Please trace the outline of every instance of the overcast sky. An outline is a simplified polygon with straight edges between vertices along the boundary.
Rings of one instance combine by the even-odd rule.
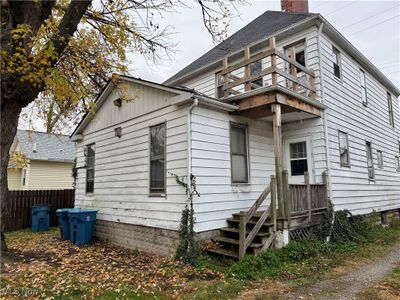
[[[309,8],[310,12],[320,13],[334,26],[357,48],[395,84],[400,87],[400,0],[394,1],[335,1],[309,0]],[[174,13],[166,13],[159,21],[161,25],[172,25],[175,33],[170,40],[177,44],[175,52],[171,60],[166,58],[156,65],[148,62],[138,54],[130,54],[129,57],[132,62],[129,67],[130,75],[161,83],[206,52],[214,46],[211,38],[202,22],[201,8],[193,1],[186,1],[188,8],[178,8]],[[266,1],[262,0],[256,1],[248,0],[249,5],[237,6],[239,15],[231,18],[228,35],[231,35],[267,10],[280,10],[280,0]],[[44,129],[42,120],[35,120],[34,129],[40,131]],[[29,128],[28,122],[20,122],[20,128]]]
[[[391,80],[399,87],[400,81],[400,1],[329,1],[309,0],[309,6],[310,12],[320,13]],[[176,33],[173,38],[178,45],[172,61],[165,59],[159,65],[150,64],[138,55],[131,56],[132,64],[129,69],[132,75],[145,79],[158,82],[162,82],[206,52],[214,46],[209,34],[203,25],[201,13],[199,6],[188,0],[189,8],[180,8],[175,12],[164,16],[160,23],[173,25]],[[243,6],[236,6],[240,15],[231,19],[228,35],[231,35],[267,10],[280,10],[280,0],[266,1],[249,1],[249,5]]]

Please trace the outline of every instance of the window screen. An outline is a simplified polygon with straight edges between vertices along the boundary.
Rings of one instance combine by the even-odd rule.
[[[150,128],[150,192],[163,193],[165,192],[165,144],[166,128],[165,123],[151,127]]]
[[[92,144],[87,146],[86,151],[86,193],[93,193],[94,191],[94,177],[95,157],[95,146],[96,145]]]
[[[248,160],[247,137],[247,127],[242,125],[235,124],[231,124],[231,134],[230,138],[231,148],[231,166],[232,168],[231,173],[232,179],[232,183],[248,183],[249,176],[248,173]]]
[[[348,139],[348,134],[344,132],[340,131],[339,132],[338,134],[339,138],[339,148],[340,158],[340,162],[342,166],[349,166],[350,164],[349,150]]]
[[[298,143],[294,143],[290,144],[290,160],[291,176],[300,176],[304,175],[305,172],[308,171],[307,150],[306,142],[300,142]]]

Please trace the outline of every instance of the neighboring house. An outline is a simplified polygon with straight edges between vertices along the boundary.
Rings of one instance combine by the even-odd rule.
[[[197,178],[197,188],[201,195],[194,198],[195,229],[200,239],[213,236],[222,228],[238,220],[228,218],[233,214],[248,210],[269,184],[271,175],[282,177],[280,170],[288,170],[291,189],[305,187],[305,172],[310,172],[309,181],[316,186],[324,186],[336,210],[347,209],[356,214],[365,214],[373,211],[384,212],[400,208],[400,140],[399,89],[392,83],[326,20],[319,14],[307,13],[307,5],[291,6],[292,1],[283,1],[293,12],[267,11],[243,28],[169,79],[162,85],[121,75],[118,80],[129,85],[131,95],[136,95],[136,99],[128,102],[122,100],[115,83],[110,82],[96,100],[96,117],[86,116],[71,137],[77,144],[77,165],[76,206],[99,209],[95,234],[118,244],[158,253],[173,253],[177,242],[181,213],[187,198],[184,189],[176,183],[171,173],[181,175],[194,174]],[[225,228],[225,233],[239,234],[237,228]],[[235,243],[239,240],[228,241],[222,237],[220,242]],[[279,192],[284,188],[281,181],[277,184]]]
[[[10,165],[8,171],[8,184],[9,190],[37,190],[60,189],[68,189],[73,188],[73,181],[72,170],[74,165],[75,155],[75,143],[70,141],[69,137],[64,135],[46,134],[48,133],[25,130],[18,130],[10,150],[10,154],[17,152],[22,153],[26,158],[28,163],[24,167],[20,168]]]

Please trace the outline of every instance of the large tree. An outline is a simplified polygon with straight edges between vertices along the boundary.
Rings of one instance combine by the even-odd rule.
[[[45,120],[50,132],[62,120],[68,120],[85,111],[91,111],[94,99],[113,73],[127,73],[127,62],[126,54],[130,51],[135,51],[153,60],[157,60],[161,52],[170,55],[174,45],[169,38],[169,27],[159,27],[157,19],[165,13],[186,5],[179,0],[78,0],[17,1],[1,0],[1,178],[1,220],[7,217],[5,202],[7,190],[7,169],[9,158],[9,151],[18,126],[18,119],[23,108],[35,101],[39,115]],[[200,7],[204,23],[214,40],[219,42],[226,33],[226,22],[230,15],[229,6],[233,1],[214,0],[204,1],[198,0],[194,3]],[[4,234],[4,222],[1,222],[1,232],[2,250],[5,249]]]

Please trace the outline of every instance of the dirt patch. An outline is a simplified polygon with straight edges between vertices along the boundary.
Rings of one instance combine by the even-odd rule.
[[[389,254],[375,261],[369,263],[339,277],[322,281],[303,291],[296,293],[287,295],[282,299],[328,299],[332,300],[337,299],[343,300],[350,299],[355,300],[357,294],[366,289],[392,272],[396,265],[400,264],[400,244],[397,244]]]

